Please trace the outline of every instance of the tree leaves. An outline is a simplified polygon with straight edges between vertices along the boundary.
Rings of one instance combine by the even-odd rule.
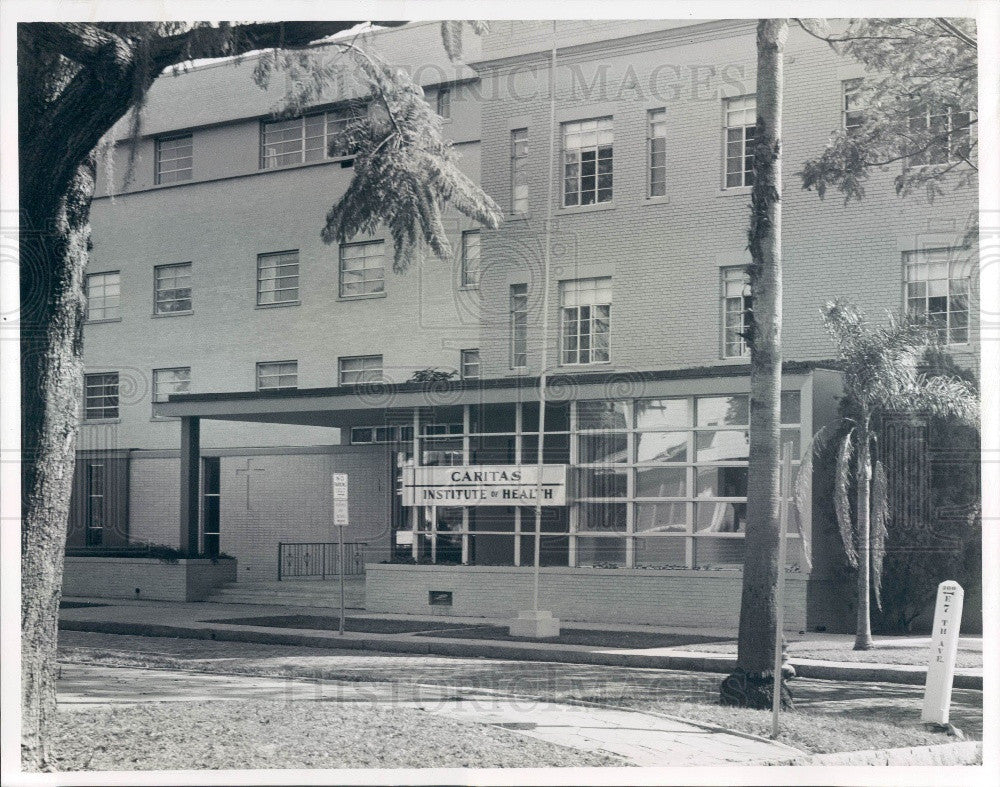
[[[855,429],[851,428],[843,438],[838,453],[836,463],[836,472],[834,488],[834,507],[839,530],[848,561],[852,567],[857,568],[858,564],[858,555],[855,543],[854,532],[849,496],[850,480],[850,466],[854,448],[852,439]]]
[[[882,571],[887,533],[889,514],[888,481],[887,475],[881,460],[877,460],[874,468],[872,484],[871,550],[872,562],[872,581],[876,605],[881,611],[881,593]]]

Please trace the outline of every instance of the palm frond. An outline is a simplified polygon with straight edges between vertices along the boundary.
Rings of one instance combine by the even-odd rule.
[[[803,457],[794,481],[794,500],[797,514],[795,518],[796,526],[800,538],[804,561],[808,570],[812,570],[812,562],[810,556],[811,551],[806,532],[802,525],[811,508],[812,500],[812,488],[813,450],[808,450]]]
[[[834,507],[839,530],[847,559],[851,566],[855,568],[859,565],[854,536],[854,528],[851,515],[849,496],[850,476],[850,465],[853,454],[853,435],[855,430],[851,428],[843,439],[837,455],[834,494]]]
[[[888,480],[886,472],[881,460],[877,460],[874,468],[872,486],[871,548],[872,560],[872,580],[876,605],[881,610],[881,592],[882,570],[885,553],[889,515]]]

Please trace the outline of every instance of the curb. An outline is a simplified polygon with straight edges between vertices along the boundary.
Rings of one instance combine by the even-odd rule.
[[[754,765],[809,766],[964,766],[982,765],[983,743],[974,741],[966,741],[927,746],[819,754],[787,759],[759,761]]]
[[[719,673],[728,673],[736,664],[732,657],[681,655],[651,655],[510,645],[488,644],[468,640],[428,638],[397,639],[356,637],[333,638],[325,636],[241,628],[202,627],[92,620],[59,619],[60,630],[157,637],[169,637],[312,647],[332,649],[352,649],[460,657],[482,657],[513,660],[567,663]],[[923,671],[837,665],[795,664],[798,676],[806,678],[921,685],[926,681]],[[981,675],[955,674],[953,687],[983,690],[983,680]]]

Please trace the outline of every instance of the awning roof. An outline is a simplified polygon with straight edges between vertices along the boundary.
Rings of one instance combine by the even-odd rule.
[[[518,377],[427,382],[367,383],[335,387],[237,392],[171,394],[168,402],[154,404],[154,415],[166,417],[192,416],[209,419],[338,427],[382,423],[392,412],[402,416],[414,409],[492,403],[538,401],[539,378],[535,375]],[[652,371],[622,371],[548,375],[548,397],[550,401],[585,399],[608,399],[671,395],[685,393],[724,393],[747,388],[749,383],[749,364],[728,364],[714,366]],[[796,387],[813,368],[836,368],[831,362],[787,362],[783,366],[786,387]],[[686,383],[684,391],[678,390],[678,382]]]

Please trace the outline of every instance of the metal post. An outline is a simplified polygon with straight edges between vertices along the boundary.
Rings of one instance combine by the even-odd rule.
[[[345,594],[344,561],[344,537],[343,535],[344,527],[338,527],[339,560],[340,576],[340,607],[339,634],[343,635],[345,631]]]
[[[282,544],[283,543],[279,542],[278,547],[278,582],[282,581]]]
[[[781,498],[779,512],[779,532],[778,569],[776,595],[776,615],[772,710],[772,738],[776,739],[779,734],[779,719],[781,699],[781,680],[785,572],[787,536],[788,500],[790,492],[792,442],[785,442],[782,447],[781,457],[780,490]]]
[[[180,473],[180,486],[179,547],[191,557],[198,553],[199,529],[200,437],[200,419],[196,417],[181,417]]]

